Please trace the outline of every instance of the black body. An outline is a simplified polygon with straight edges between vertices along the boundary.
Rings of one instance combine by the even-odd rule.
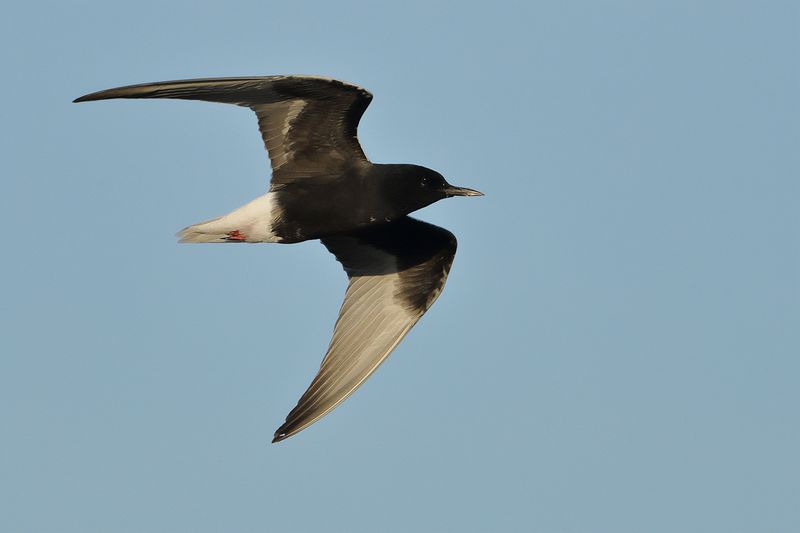
[[[447,196],[442,188],[447,182],[435,171],[417,165],[393,164],[373,164],[369,162],[359,162],[345,169],[342,175],[316,180],[311,184],[300,180],[285,184],[272,185],[271,190],[276,193],[284,216],[272,227],[285,243],[291,243],[320,238],[399,219]]]

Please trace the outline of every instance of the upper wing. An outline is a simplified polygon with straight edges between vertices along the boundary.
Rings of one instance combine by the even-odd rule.
[[[342,265],[349,278],[349,283],[329,347],[318,373],[282,426],[276,431],[273,442],[283,440],[307,427],[332,410],[358,388],[379,366],[433,303],[442,291],[456,251],[456,239],[448,230],[407,217],[393,222],[323,239],[323,243]]]
[[[323,178],[340,174],[343,168],[355,162],[367,162],[366,157],[357,139],[357,128],[361,117],[373,96],[363,88],[333,79],[303,76],[271,76],[269,77],[215,78],[162,82],[128,86],[93,93],[77,98],[75,102],[120,98],[168,98],[198,100],[234,104],[251,108],[257,115],[262,136],[272,164],[273,184],[284,184],[299,178]]]

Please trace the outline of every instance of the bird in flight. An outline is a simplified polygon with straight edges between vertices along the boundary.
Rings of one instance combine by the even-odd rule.
[[[181,243],[294,243],[318,238],[343,266],[349,282],[329,346],[316,377],[274,435],[273,442],[281,441],[301,431],[334,409],[363,383],[387,357],[441,294],[456,251],[455,235],[442,228],[411,218],[408,214],[446,197],[483,195],[479,191],[450,185],[437,171],[413,164],[374,164],[365,156],[357,137],[357,126],[373,95],[359,86],[328,78],[305,76],[271,76],[265,77],[213,78],[149,83],[104,90],[77,98],[75,102],[123,98],[170,98],[234,104],[252,109],[257,115],[260,132],[271,162],[272,176],[268,192],[224,216],[187,227],[178,233]]]

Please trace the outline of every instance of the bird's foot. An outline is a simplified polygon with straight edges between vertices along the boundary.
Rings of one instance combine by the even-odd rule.
[[[239,242],[243,242],[246,240],[246,236],[238,230],[233,230],[235,231],[228,232],[226,239],[228,241]]]

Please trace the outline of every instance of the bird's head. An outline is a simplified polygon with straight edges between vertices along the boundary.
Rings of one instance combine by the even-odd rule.
[[[456,196],[483,196],[483,193],[469,188],[453,186],[447,182],[441,174],[433,170],[423,167],[418,167],[419,171],[417,178],[418,186],[427,194],[431,194],[436,197],[436,200]]]
[[[390,187],[393,200],[405,204],[408,212],[420,209],[439,200],[455,196],[484,196],[481,192],[468,188],[454,186],[448,183],[441,174],[431,169],[416,165],[393,165],[394,169]]]

